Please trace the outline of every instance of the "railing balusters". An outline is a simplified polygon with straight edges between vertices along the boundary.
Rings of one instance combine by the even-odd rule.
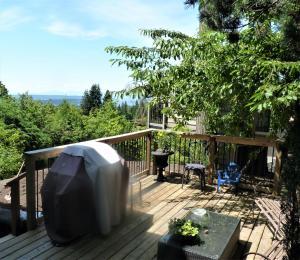
[[[148,172],[149,170],[148,174],[150,174],[151,160],[151,153],[152,137],[152,133],[148,133],[146,137],[147,138],[146,157],[146,165]]]
[[[175,173],[176,158],[177,148],[177,136],[175,136],[174,139],[174,154],[172,155],[173,157],[173,172]]]
[[[282,152],[279,143],[267,138],[261,138],[261,139],[234,137],[191,134],[180,134],[173,137],[172,145],[171,149],[174,150],[174,155],[170,156],[169,161],[169,173],[172,168],[174,172],[182,173],[185,162],[207,161],[208,180],[211,184],[215,171],[216,159],[218,154],[218,162],[220,167],[225,167],[226,162],[234,159],[238,161],[238,153],[239,145],[244,145],[254,147],[273,147],[270,172],[274,172],[274,193],[279,193],[281,185],[281,160]],[[40,181],[44,180],[45,176],[44,165],[41,170],[41,176],[39,176],[39,169],[35,165],[38,160],[47,160],[49,171],[54,158],[58,156],[65,146],[55,147],[56,148],[44,149],[25,153],[26,174],[11,181],[12,206],[13,220],[15,227],[17,227],[20,203],[20,193],[19,180],[26,177],[26,202],[28,219],[27,222],[28,230],[33,230],[36,226],[36,213],[39,209],[40,197]],[[131,175],[135,175],[141,172],[149,174],[151,166],[151,152],[154,148],[153,135],[152,129],[113,137],[102,138],[94,140],[107,143],[113,146],[128,163]],[[208,152],[204,146],[204,142],[207,142]],[[274,153],[277,158],[274,163]],[[157,169],[153,166],[153,173]],[[251,165],[252,171],[256,169]],[[267,163],[269,162],[267,157]]]
[[[27,217],[27,230],[31,230],[35,229],[37,222],[36,224],[35,211],[35,188],[36,190],[35,183],[35,161],[34,157],[27,154],[25,155],[26,175],[26,191]]]
[[[18,228],[20,221],[20,189],[19,180],[13,182],[10,187],[11,187],[11,230],[13,235],[17,235],[18,233]]]
[[[39,182],[38,174],[39,176],[39,171],[37,168],[36,173],[36,217],[37,219],[37,214],[39,210],[39,203],[38,205],[39,201],[39,184],[38,180]]]

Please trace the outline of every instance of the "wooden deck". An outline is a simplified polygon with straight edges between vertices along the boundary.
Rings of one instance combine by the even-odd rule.
[[[51,243],[46,233],[44,226],[16,237],[10,236],[0,242],[0,259],[113,259],[156,259],[157,243],[162,235],[167,232],[169,219],[176,217],[184,217],[190,209],[197,207],[201,207],[224,214],[238,217],[242,220],[239,246],[234,258],[238,260],[243,253],[251,251],[264,252],[269,248],[272,242],[272,234],[258,208],[253,207],[253,194],[249,192],[241,191],[237,197],[229,190],[221,193],[216,193],[214,188],[207,187],[205,193],[200,191],[197,182],[190,185],[185,185],[183,189],[178,181],[159,183],[154,180],[154,176],[150,176],[143,179],[142,186],[143,195],[141,206],[136,195],[134,211],[129,211],[128,217],[106,237],[91,235],[82,238],[65,247],[54,247]],[[253,259],[253,257],[247,259]]]

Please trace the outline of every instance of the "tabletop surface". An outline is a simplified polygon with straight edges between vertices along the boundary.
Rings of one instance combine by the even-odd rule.
[[[196,169],[202,170],[200,169],[205,169],[205,165],[204,165],[200,163],[189,163],[185,164],[185,169],[194,170],[198,170]]]
[[[172,237],[169,233],[161,238],[161,242],[176,247],[182,247],[183,250],[198,255],[198,254],[209,259],[218,259],[222,255],[228,244],[235,232],[239,232],[238,228],[240,223],[240,219],[233,217],[220,214],[208,211],[209,215],[210,223],[208,226],[208,234],[204,234],[205,227],[202,231],[200,235],[202,241],[205,241],[199,245],[192,245],[194,246],[186,245],[182,246],[181,244],[176,241],[172,240]],[[189,218],[189,215],[186,217]]]

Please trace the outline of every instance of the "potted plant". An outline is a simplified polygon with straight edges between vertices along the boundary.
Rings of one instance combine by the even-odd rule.
[[[158,131],[157,136],[157,144],[158,148],[157,151],[163,152],[167,153],[170,152],[171,140],[171,136],[165,131]]]
[[[199,244],[203,241],[201,239],[200,236],[200,232],[202,228],[203,227],[199,224],[194,223],[192,220],[174,218],[169,221],[169,233],[172,235],[173,239],[174,239],[184,244],[192,245]]]

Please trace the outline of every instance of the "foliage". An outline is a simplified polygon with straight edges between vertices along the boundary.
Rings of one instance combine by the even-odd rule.
[[[12,176],[17,173],[21,165],[22,161],[22,154],[19,150],[14,147],[6,146],[2,146],[4,145],[0,144],[0,180],[3,179],[8,178]]]
[[[81,103],[81,107],[83,111],[83,114],[87,115],[94,109],[100,108],[102,104],[102,93],[100,89],[100,86],[96,84],[94,84],[89,91],[87,89],[84,93]]]
[[[159,130],[161,131],[157,131],[154,136],[154,139],[158,148],[159,149],[163,151],[171,151],[173,146],[174,149],[175,143],[176,142],[178,142],[180,137],[181,136],[177,133],[172,131],[173,132],[169,132],[164,130]]]
[[[100,138],[100,137],[116,135],[128,132],[132,129],[133,125],[126,120],[126,118],[119,113],[112,102],[106,102],[101,109],[93,111],[88,118],[86,118],[84,129],[88,139]]]
[[[11,176],[18,171],[22,161],[22,149],[24,149],[24,136],[22,132],[17,129],[12,128],[5,125],[0,119],[0,180]]]
[[[199,4],[201,31],[197,37],[190,37],[178,32],[171,32],[164,30],[143,30],[142,34],[149,37],[154,41],[151,48],[110,47],[106,49],[108,53],[115,54],[121,57],[112,60],[113,65],[124,66],[132,72],[131,76],[133,80],[131,88],[122,92],[123,95],[129,93],[151,96],[153,103],[167,102],[170,106],[164,110],[167,115],[173,117],[176,122],[182,125],[189,119],[195,116],[201,111],[205,111],[206,119],[206,129],[211,133],[220,133],[241,136],[254,136],[253,120],[256,112],[270,112],[273,134],[276,135],[280,131],[286,134],[287,138],[294,136],[291,131],[289,119],[294,118],[296,123],[300,124],[295,107],[299,106],[300,102],[300,2],[296,0],[260,0],[256,1],[246,0],[201,0],[197,1],[185,0],[186,4],[191,5]],[[298,228],[291,228],[296,222],[290,221],[290,228],[286,230],[288,257],[293,260],[295,244],[293,241],[299,240]],[[285,212],[289,220],[289,214],[295,215],[296,201],[292,195],[294,188],[286,178],[284,183],[288,191],[287,196],[290,207]],[[292,168],[286,172],[291,180],[295,173],[299,167],[297,161],[293,160]],[[290,150],[295,158],[299,158],[300,148],[290,146]]]
[[[103,98],[103,104],[107,102],[113,101],[112,100],[112,94],[108,89],[105,93],[104,97]]]
[[[8,95],[8,91],[3,83],[0,81],[0,97],[4,97]]]
[[[236,17],[240,20],[247,21],[246,25],[253,29],[260,32],[262,36],[260,40],[265,41],[269,40],[268,34],[265,35],[266,28],[274,32],[278,32],[280,38],[277,44],[270,42],[270,52],[271,56],[267,59],[262,60],[262,65],[260,69],[262,76],[260,81],[256,81],[258,85],[249,105],[250,109],[261,111],[269,109],[273,115],[271,119],[272,127],[276,129],[284,130],[286,140],[285,144],[287,149],[283,167],[283,181],[286,191],[282,197],[282,211],[286,219],[284,230],[285,235],[284,244],[287,254],[288,259],[295,259],[299,257],[300,229],[299,219],[300,211],[299,204],[300,206],[299,196],[297,197],[300,187],[299,174],[300,164],[299,160],[300,150],[299,130],[300,130],[300,22],[300,2],[297,0],[283,0],[277,1],[261,0],[257,1],[243,0],[239,0],[230,3],[231,12],[229,12],[229,17]],[[227,0],[213,1],[204,0],[196,1],[189,0],[185,3],[192,6],[199,2],[199,9],[201,10],[211,2],[220,4],[228,2]],[[209,17],[219,16],[228,17],[228,13],[217,8],[212,8],[209,12]],[[224,32],[222,25],[218,25],[214,28],[207,22],[208,27]],[[200,11],[200,21],[204,21]],[[281,52],[282,54],[278,58],[276,54]],[[270,25],[262,27],[261,24]]]
[[[168,151],[170,149],[171,143],[171,138],[167,132],[165,131],[158,131],[156,136],[156,140],[158,145],[158,149],[162,150],[163,151]]]
[[[19,107],[20,128],[26,135],[26,144],[25,151],[34,149],[43,148],[52,145],[51,137],[47,130],[47,120],[44,119],[55,110],[52,105],[44,105],[39,101],[34,101],[31,96],[26,93],[19,96],[17,103]]]
[[[127,120],[133,121],[138,124],[141,125],[146,125],[146,122],[147,118],[145,118],[147,113],[146,114],[147,107],[146,109],[146,105],[142,98],[140,101],[136,100],[135,104],[130,106],[129,106],[126,101],[124,102],[120,105],[118,105],[118,110],[121,114],[125,116]]]
[[[49,115],[47,123],[47,130],[50,136],[52,141],[52,145],[66,144],[80,141],[80,140],[84,139],[84,131],[82,131],[84,125],[82,116],[79,108],[71,104],[64,100],[57,108],[54,113]]]
[[[198,245],[201,241],[200,236],[201,225],[195,223],[190,220],[173,218],[169,222],[169,230],[170,234],[180,237],[183,241],[183,243],[185,239],[187,243],[191,241],[191,237],[193,240],[192,242],[198,243]]]
[[[300,252],[300,207],[300,198],[299,194],[300,188],[300,160],[299,156],[300,146],[300,134],[299,136],[300,126],[299,122],[300,118],[300,107],[298,104],[295,109],[296,113],[294,120],[291,124],[290,129],[287,130],[289,134],[286,140],[285,145],[288,149],[285,154],[283,164],[283,180],[285,184],[287,189],[283,193],[281,206],[282,208],[282,212],[288,214],[285,214],[286,221],[284,223],[285,242],[284,245],[289,259],[295,259],[295,256],[299,256]]]
[[[262,111],[272,108],[272,118],[277,120],[273,125],[278,129],[282,123],[287,121],[292,112],[288,108],[293,101],[300,96],[299,80],[290,80],[289,74],[295,76],[300,71],[299,62],[284,62],[286,49],[282,47],[282,34],[270,29],[268,23],[260,28],[264,33],[255,29],[250,28],[241,32],[239,43],[231,44],[223,33],[213,32],[203,32],[199,37],[190,37],[177,33],[172,32],[168,33],[161,30],[144,30],[143,34],[153,38],[153,48],[108,47],[107,52],[119,54],[123,59],[113,59],[113,64],[124,65],[131,70],[135,86],[134,90],[124,90],[123,94],[135,92],[146,93],[152,96],[152,102],[168,102],[169,106],[163,111],[178,123],[184,124],[187,120],[195,116],[201,111],[205,111],[208,131],[212,133],[221,133],[234,135],[253,136],[253,119],[255,110]],[[281,113],[282,109],[286,109],[287,113]],[[182,117],[181,122],[177,115]]]
[[[34,100],[26,93],[16,98],[6,95],[0,97],[0,179],[8,178],[17,173],[23,160],[22,156],[25,151],[70,143],[119,134],[131,131],[134,125],[130,122],[118,111],[113,102],[108,99],[101,108],[93,108],[89,115],[84,115],[79,107],[73,105],[65,100],[60,105],[55,106],[50,103],[43,104],[39,101]]]

